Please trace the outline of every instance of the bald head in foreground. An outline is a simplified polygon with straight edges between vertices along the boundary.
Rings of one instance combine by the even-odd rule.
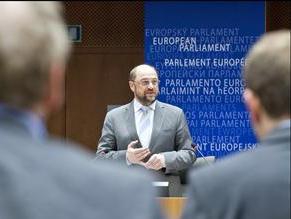
[[[248,219],[253,218],[276,219],[274,218],[286,219],[290,219],[290,30],[280,30],[280,31],[265,33],[261,38],[252,48],[247,55],[247,61],[244,70],[245,89],[244,94],[245,102],[249,110],[254,129],[260,142],[254,151],[243,152],[225,159],[208,168],[192,173],[190,177],[190,182],[188,193],[188,198],[182,219]]]
[[[92,163],[92,156],[81,150],[79,146],[49,137],[45,125],[45,121],[51,113],[57,111],[63,103],[64,89],[64,72],[70,49],[66,27],[61,15],[61,5],[56,2],[0,2],[0,219],[74,219],[114,219],[118,218],[131,219],[142,218],[147,219],[160,217],[151,182],[146,173],[128,170],[112,163],[103,161]]]

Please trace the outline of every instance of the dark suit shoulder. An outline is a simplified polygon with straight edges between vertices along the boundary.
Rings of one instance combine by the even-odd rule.
[[[137,218],[137,212],[144,216],[143,218],[148,218],[148,212],[151,212],[150,205],[154,196],[153,192],[148,175],[136,170],[130,170],[119,163],[107,160],[102,160],[94,161],[89,154],[89,153],[81,149],[78,145],[54,139],[50,139],[46,141],[38,141],[14,134],[13,138],[9,135],[0,135],[0,144],[1,148],[0,159],[0,168],[1,176],[5,181],[0,191],[14,191],[9,197],[1,196],[0,201],[7,200],[17,203],[24,198],[23,193],[15,191],[26,191],[26,204],[24,207],[27,212],[32,212],[26,217],[20,216],[15,218],[37,218],[33,212],[35,208],[42,212],[52,212],[42,218],[57,218],[61,215],[69,215],[65,218],[93,218],[92,215],[96,218],[118,218],[121,214],[126,218]],[[132,206],[135,211],[129,211],[128,206]],[[114,206],[114,211],[108,207],[109,206]],[[49,204],[44,205],[42,200]],[[126,204],[123,202],[126,197]],[[53,205],[57,202],[57,206]]]
[[[212,188],[215,194],[215,190],[220,191],[220,189],[229,190],[236,188],[232,185],[239,187],[244,187],[241,185],[246,183],[254,185],[267,182],[268,181],[274,181],[273,179],[277,177],[282,178],[281,174],[287,176],[290,169],[287,164],[290,162],[290,148],[288,153],[283,147],[279,148],[273,147],[265,147],[260,145],[258,148],[244,152],[239,152],[217,161],[214,165],[199,169],[201,170],[191,171],[190,178],[194,183],[198,183],[201,187],[206,184]]]
[[[79,145],[73,142],[64,141],[59,139],[51,139],[49,143],[49,147],[55,147],[56,150],[52,153],[54,153],[57,160],[60,159],[60,162],[64,162],[63,158],[66,154],[66,156],[71,159],[70,163],[70,168],[74,168],[83,169],[82,172],[89,174],[96,173],[95,178],[99,181],[103,179],[105,184],[115,184],[115,180],[118,179],[118,185],[121,186],[131,187],[134,185],[139,187],[151,182],[151,176],[145,171],[141,170],[129,169],[117,162],[118,161],[94,159],[96,157],[87,151],[83,150]],[[103,177],[97,177],[101,175]]]

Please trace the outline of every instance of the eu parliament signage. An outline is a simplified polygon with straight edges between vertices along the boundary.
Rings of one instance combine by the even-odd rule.
[[[249,115],[245,108],[242,97],[243,85],[241,78],[241,70],[245,63],[245,55],[249,48],[265,30],[264,2],[153,2],[145,2],[145,61],[157,68],[161,80],[159,100],[181,107],[185,113],[193,140],[206,155],[213,155],[217,157],[221,157],[235,151],[243,151],[255,146],[256,140],[251,127]]]

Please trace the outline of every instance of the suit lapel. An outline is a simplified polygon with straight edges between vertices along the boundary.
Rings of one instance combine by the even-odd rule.
[[[156,103],[155,113],[154,111],[153,127],[149,148],[154,148],[157,140],[159,138],[158,134],[160,133],[161,128],[163,124],[164,119],[163,110],[164,106],[158,101]]]
[[[135,123],[135,118],[134,107],[133,100],[125,109],[126,113],[125,120],[126,127],[129,134],[130,140],[130,141],[139,140],[137,133],[137,131]],[[141,147],[141,145],[137,144],[137,147]]]

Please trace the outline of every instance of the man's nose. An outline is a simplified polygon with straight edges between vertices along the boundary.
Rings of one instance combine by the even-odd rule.
[[[151,82],[149,82],[148,87],[149,89],[153,89],[154,87],[153,83]]]

